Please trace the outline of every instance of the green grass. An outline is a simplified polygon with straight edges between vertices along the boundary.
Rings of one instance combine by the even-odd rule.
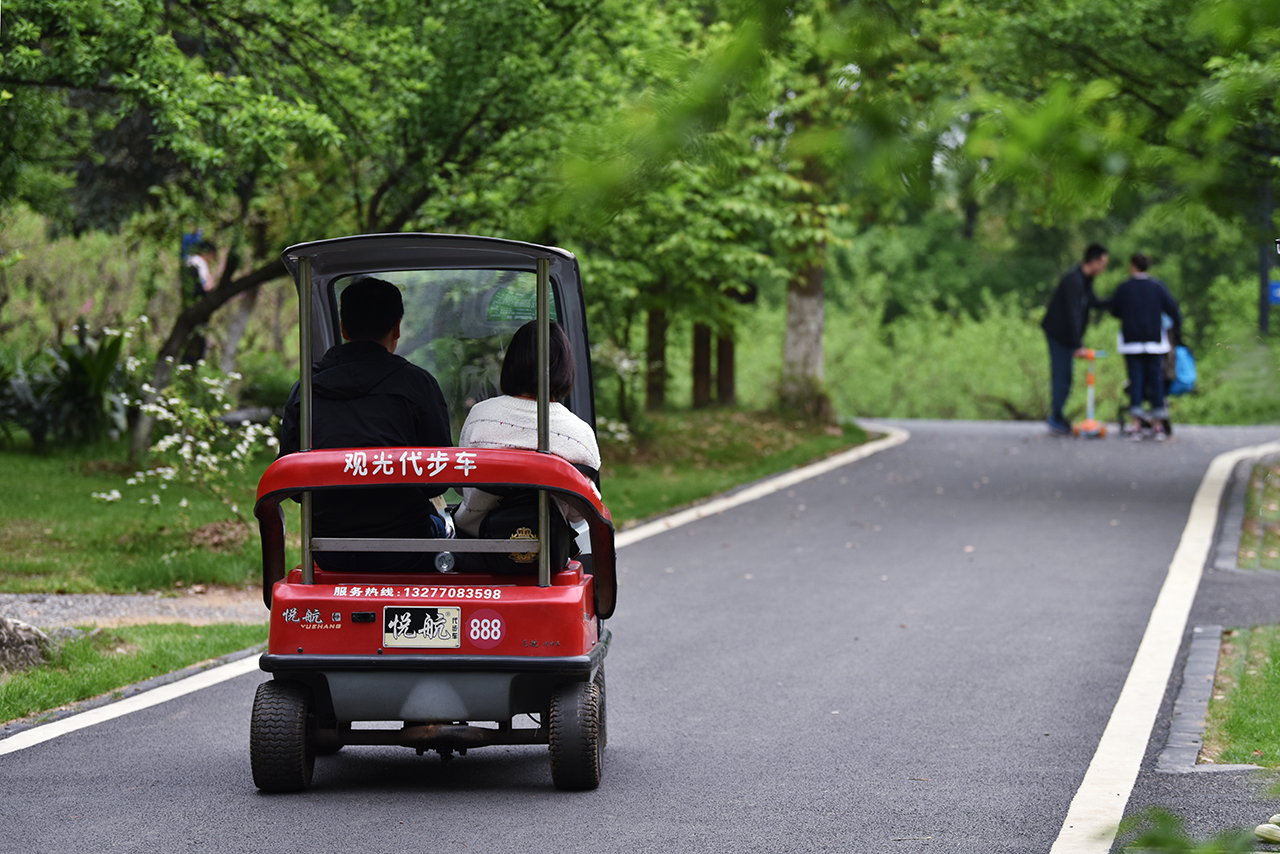
[[[1275,709],[1280,708],[1280,626],[1271,625],[1229,631],[1224,636],[1213,694],[1209,704],[1202,757],[1218,764],[1252,764],[1270,768],[1280,767],[1280,727]]]
[[[112,692],[121,687],[184,668],[202,661],[262,643],[266,640],[266,625],[221,624],[200,626],[176,624],[157,624],[103,629],[58,645],[52,659],[47,665],[9,675],[0,674],[0,721],[8,721]]]
[[[650,416],[636,445],[629,448],[603,446],[602,491],[618,528],[830,455],[866,440],[866,435],[859,427],[828,428],[766,412],[747,412],[728,410],[704,410],[686,413]]]
[[[59,451],[40,457],[20,448],[0,451],[0,592],[125,592],[172,589],[178,582],[241,586],[260,572],[260,548],[255,527],[249,528],[231,517],[220,503],[193,490],[174,486],[164,490],[153,484],[130,486],[125,482],[133,470],[124,462],[122,447],[105,446],[85,451]],[[243,508],[251,508],[257,482],[245,484],[237,499]],[[94,499],[92,493],[108,493],[118,489],[121,499],[109,503]]]
[[[1270,460],[1254,464],[1245,495],[1244,518],[1238,552],[1238,565],[1242,568],[1280,570],[1280,461]]]
[[[260,544],[256,530],[231,519],[220,503],[191,490],[126,485],[131,469],[122,461],[122,448],[106,446],[88,451],[64,451],[41,457],[21,449],[0,450],[0,592],[117,593],[169,589],[196,584],[239,586],[254,583],[260,571]],[[829,429],[769,413],[717,410],[650,416],[642,426],[640,442],[624,447],[604,444],[603,494],[618,526],[667,511],[805,463],[866,440],[858,427]],[[250,509],[257,482],[244,484],[239,506]],[[288,531],[298,532],[297,508],[286,507]],[[121,499],[107,503],[90,496],[119,490]],[[295,545],[289,559],[299,559]]]

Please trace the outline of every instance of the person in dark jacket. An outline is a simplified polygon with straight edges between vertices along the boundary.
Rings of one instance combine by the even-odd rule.
[[[1139,251],[1130,257],[1130,277],[1120,284],[1106,303],[1108,310],[1122,322],[1118,340],[1118,351],[1124,355],[1129,378],[1130,414],[1134,419],[1135,433],[1140,432],[1143,422],[1151,421],[1156,424],[1156,438],[1162,438],[1162,423],[1168,416],[1165,405],[1164,372],[1164,356],[1171,351],[1170,338],[1163,319],[1166,315],[1172,322],[1171,329],[1176,340],[1180,336],[1182,319],[1178,304],[1162,282],[1149,276],[1150,259]],[[1152,402],[1152,411],[1148,416],[1143,409],[1144,397]]]
[[[1093,291],[1093,279],[1104,270],[1109,260],[1107,248],[1097,243],[1091,243],[1086,249],[1083,261],[1071,267],[1061,278],[1048,304],[1042,323],[1049,349],[1051,381],[1051,409],[1047,424],[1052,432],[1063,434],[1071,434],[1071,425],[1064,415],[1063,409],[1071,389],[1073,370],[1073,358],[1084,354],[1082,341],[1088,322],[1089,309],[1103,306]]]
[[[403,446],[452,447],[452,440],[447,405],[437,380],[427,371],[394,354],[400,335],[400,322],[404,313],[402,296],[396,285],[371,277],[361,277],[342,291],[339,313],[344,342],[329,349],[313,369],[313,447],[319,449]],[[393,487],[389,488],[318,491],[313,496],[313,534],[319,537],[428,538],[448,536],[447,524],[431,499],[444,493],[444,488]],[[316,556],[320,568],[338,570],[405,571],[428,567],[429,557],[410,553],[318,552]],[[300,387],[295,383],[286,405],[279,436],[281,456],[300,450]]]

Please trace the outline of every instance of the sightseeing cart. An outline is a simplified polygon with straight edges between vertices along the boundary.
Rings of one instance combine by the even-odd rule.
[[[263,547],[263,598],[270,610],[269,646],[259,665],[274,677],[259,687],[251,714],[250,749],[254,783],[265,792],[299,791],[310,786],[315,758],[351,745],[399,745],[449,758],[486,745],[549,744],[552,782],[561,789],[593,789],[600,782],[606,735],[604,660],[612,638],[603,621],[615,611],[616,585],[613,526],[592,472],[540,451],[421,447],[312,449],[312,363],[339,340],[338,298],[346,284],[370,274],[401,287],[406,309],[397,353],[430,371],[440,381],[456,434],[470,404],[497,393],[502,351],[514,330],[533,318],[539,321],[539,448],[548,449],[548,329],[554,318],[568,333],[578,371],[565,406],[594,426],[594,407],[584,306],[577,261],[564,250],[493,238],[419,234],[362,235],[300,244],[286,250],[282,259],[299,287],[301,450],[275,460],[260,481],[255,509]],[[529,518],[507,537],[439,539],[324,538],[312,535],[312,495],[322,491],[412,486],[478,487],[497,494],[528,496]],[[324,569],[326,553],[362,554],[398,552],[430,555],[434,572],[394,573]],[[292,569],[286,565],[285,506],[301,503],[301,563]],[[574,508],[584,521],[571,535],[569,550],[555,541],[556,523],[564,524],[554,501]]]

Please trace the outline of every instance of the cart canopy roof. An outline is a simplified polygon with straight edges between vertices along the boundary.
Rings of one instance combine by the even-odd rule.
[[[563,249],[495,238],[457,235],[402,233],[354,236],[303,243],[289,247],[281,257],[301,292],[300,258],[311,259],[312,362],[341,340],[337,300],[345,287],[362,276],[372,275],[397,285],[403,293],[405,311],[397,353],[435,375],[448,403],[455,440],[468,411],[476,402],[500,394],[498,383],[503,355],[513,332],[536,316],[536,269],[539,258],[549,261],[552,319],[560,323],[571,341],[576,371],[574,384],[565,405],[594,428],[595,420],[589,344],[580,275],[576,257]]]

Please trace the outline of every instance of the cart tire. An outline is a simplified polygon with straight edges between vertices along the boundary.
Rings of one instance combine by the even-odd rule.
[[[593,681],[597,688],[598,694],[598,707],[599,711],[598,722],[599,737],[601,750],[607,747],[607,712],[605,670],[602,662]]]
[[[550,713],[550,745],[552,780],[556,788],[564,790],[588,790],[598,787],[602,775],[603,755],[601,694],[596,681],[563,685],[557,688],[552,698]]]
[[[311,732],[311,693],[304,685],[286,681],[268,681],[259,685],[253,706],[250,733],[250,748],[252,772],[255,785],[264,792],[298,792],[309,787],[314,769],[315,747]]]

